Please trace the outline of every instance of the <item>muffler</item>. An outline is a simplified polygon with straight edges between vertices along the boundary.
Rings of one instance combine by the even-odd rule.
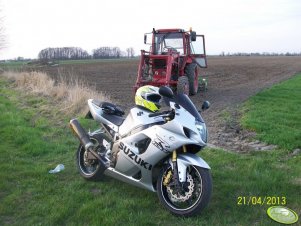
[[[69,125],[74,134],[76,135],[80,142],[84,147],[86,151],[88,151],[96,158],[102,163],[102,166],[104,169],[108,167],[109,163],[108,160],[103,157],[99,156],[94,150],[95,149],[95,145],[93,143],[90,139],[89,136],[85,130],[80,124],[77,119],[71,119]]]
[[[77,119],[71,119],[69,125],[70,127],[73,132],[78,138],[81,144],[84,146],[85,150],[88,150],[93,149],[94,146],[88,135],[84,129],[80,124]]]

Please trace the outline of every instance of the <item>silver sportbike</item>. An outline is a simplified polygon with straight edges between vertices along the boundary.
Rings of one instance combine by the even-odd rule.
[[[197,109],[187,95],[183,94],[175,95],[171,89],[163,86],[159,88],[159,93],[168,105],[168,110],[160,112],[153,113],[138,107],[132,108],[126,118],[123,117],[124,113],[121,109],[113,104],[92,99],[88,99],[89,112],[86,117],[96,120],[102,127],[97,131],[87,133],[76,118],[70,121],[70,127],[79,139],[80,143],[76,157],[78,169],[83,177],[89,180],[101,179],[105,175],[153,192],[157,192],[160,202],[172,213],[179,216],[192,216],[201,212],[207,205],[210,199],[212,187],[212,182],[209,165],[196,154],[205,147],[207,142],[207,131],[205,123]],[[203,111],[209,107],[209,102],[205,101],[202,107]]]

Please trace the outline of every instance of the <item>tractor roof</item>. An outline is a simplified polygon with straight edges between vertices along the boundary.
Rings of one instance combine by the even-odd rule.
[[[174,28],[172,29],[158,29],[157,28],[156,33],[160,33],[173,32],[185,32],[184,29]]]

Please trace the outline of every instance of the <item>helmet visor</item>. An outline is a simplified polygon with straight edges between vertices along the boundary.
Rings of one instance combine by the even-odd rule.
[[[157,104],[159,104],[160,100],[161,100],[161,96],[158,94],[148,93],[145,95],[145,99],[149,101],[153,102]]]

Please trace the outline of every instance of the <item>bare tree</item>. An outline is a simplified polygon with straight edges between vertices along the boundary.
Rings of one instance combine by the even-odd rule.
[[[85,59],[90,58],[90,56],[87,51],[82,49],[83,48],[75,47],[61,47],[59,48],[47,48],[40,51],[38,55],[39,59],[55,59],[59,60],[72,59]]]
[[[129,58],[133,58],[135,53],[134,48],[132,47],[130,47],[126,49],[128,59]]]
[[[126,49],[127,55],[128,59],[130,56],[130,48],[128,48]]]
[[[118,58],[120,58],[121,54],[121,51],[119,47],[100,47],[96,49],[94,49],[92,50],[92,54],[93,58],[98,59]]]
[[[134,48],[132,47],[130,47],[130,54],[131,58],[133,58],[135,54]]]

